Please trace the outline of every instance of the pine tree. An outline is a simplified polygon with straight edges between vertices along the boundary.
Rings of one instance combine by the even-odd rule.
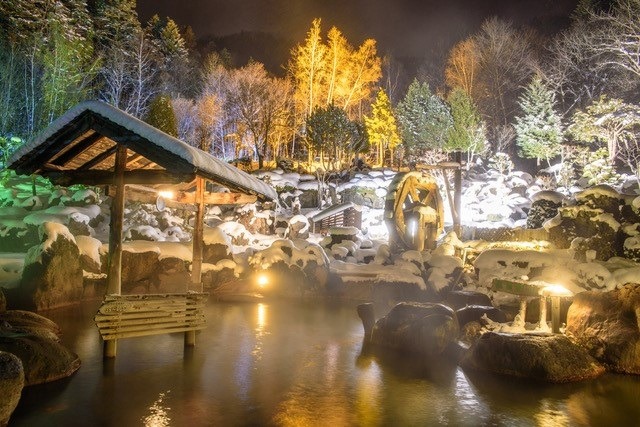
[[[485,132],[485,126],[481,119],[476,107],[468,94],[461,87],[455,87],[449,95],[447,100],[451,112],[452,122],[452,126],[449,128],[445,150],[449,152],[454,151],[463,151],[467,152],[467,165],[469,166],[472,160],[474,154],[483,152],[486,148],[487,142]]]
[[[563,131],[560,117],[555,111],[555,93],[546,87],[540,76],[535,76],[521,97],[519,102],[523,115],[515,118],[516,143],[519,148],[520,155],[526,158],[535,158],[539,167],[541,159],[546,159],[549,164],[550,159],[560,154],[561,145],[563,138]]]
[[[440,98],[431,92],[427,83],[421,83],[415,79],[410,85],[404,98],[398,105],[397,113],[403,141],[410,156],[415,160],[422,156],[426,151],[443,149],[445,145],[448,131],[452,123],[451,115],[448,108]]]
[[[149,106],[149,110],[145,118],[145,122],[170,135],[176,137],[178,133],[176,117],[174,113],[170,98],[165,95],[159,95],[153,99]]]
[[[568,130],[575,139],[590,143],[606,144],[610,163],[613,164],[619,153],[620,145],[625,145],[632,141],[637,144],[637,135],[640,128],[640,106],[627,103],[620,99],[611,98],[604,95],[594,101],[584,111],[580,110],[575,112]]]
[[[354,122],[350,121],[344,110],[335,106],[331,105],[325,108],[321,107],[316,107],[311,115],[306,119],[306,140],[310,152],[318,152],[324,161],[325,156],[329,156],[329,162],[332,169],[336,169],[336,164],[341,154],[350,144],[351,140],[357,133]]]
[[[96,42],[96,48],[101,52],[110,50],[116,47],[122,46],[133,40],[139,32],[141,28],[136,11],[136,0],[98,0],[95,5],[94,22],[94,27]]]
[[[372,110],[370,116],[365,116],[364,121],[368,137],[371,144],[376,146],[378,150],[378,163],[384,166],[384,154],[386,149],[391,150],[391,161],[393,166],[393,151],[400,141],[396,120],[390,101],[384,90],[380,90],[377,95],[375,102],[371,106]]]

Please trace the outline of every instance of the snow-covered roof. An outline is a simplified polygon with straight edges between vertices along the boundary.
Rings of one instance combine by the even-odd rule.
[[[192,173],[236,190],[255,195],[264,199],[277,200],[277,194],[271,186],[197,148],[193,147],[110,105],[99,101],[87,101],[77,105],[56,120],[33,140],[19,148],[12,156],[9,162],[9,167],[22,174],[40,173],[46,175],[47,171],[43,166],[51,161],[58,167],[58,173],[79,169],[80,165],[88,163],[88,159],[95,159],[98,155],[105,154],[117,144],[124,144],[129,150],[141,155],[148,161],[147,165],[140,167],[148,170],[156,165],[171,173]],[[72,160],[84,156],[79,163]],[[92,166],[103,171],[108,168]]]

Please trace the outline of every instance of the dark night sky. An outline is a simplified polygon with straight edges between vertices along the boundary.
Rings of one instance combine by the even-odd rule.
[[[198,37],[213,35],[223,36],[243,31],[260,31],[269,32],[296,42],[302,41],[314,17],[322,17],[325,32],[333,25],[337,26],[346,36],[352,45],[359,45],[364,39],[370,37],[377,40],[381,52],[391,51],[395,56],[425,57],[425,51],[438,46],[448,49],[455,42],[477,31],[483,20],[493,14],[518,24],[535,26],[545,33],[567,24],[567,17],[575,7],[577,0],[345,0],[138,0],[138,9],[141,21],[145,22],[153,13],[171,17],[180,25],[191,25]]]

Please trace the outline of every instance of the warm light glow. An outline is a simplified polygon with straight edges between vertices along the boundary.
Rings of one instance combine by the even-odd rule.
[[[409,234],[412,238],[416,236],[417,233],[418,223],[416,219],[411,219],[407,221],[407,226],[409,233]]]
[[[572,296],[573,293],[561,285],[553,284],[554,285],[545,286],[540,292],[541,295],[546,296],[557,296],[561,297]]]
[[[268,277],[266,274],[262,273],[260,274],[259,274],[257,279],[257,283],[260,288],[264,288],[269,282]]]
[[[173,199],[174,197],[174,192],[169,190],[162,190],[158,192],[158,194],[159,196],[165,199]]]
[[[265,327],[267,319],[267,308],[265,304],[259,303],[257,306],[257,323],[256,332],[261,333],[264,331],[264,327]]]
[[[166,395],[169,391],[165,393],[160,393],[158,399],[148,408],[149,414],[142,419],[143,423],[145,427],[165,427],[171,425],[171,419],[169,416],[170,407],[169,409],[163,401]]]

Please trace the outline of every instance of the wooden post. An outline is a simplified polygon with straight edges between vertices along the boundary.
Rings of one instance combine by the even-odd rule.
[[[547,299],[545,295],[541,295],[539,299],[540,309],[539,327],[544,328],[544,330],[547,330],[547,303]]]
[[[195,196],[196,210],[196,215],[194,220],[194,224],[192,246],[192,263],[191,286],[192,290],[203,292],[203,286],[201,277],[203,254],[203,242],[204,204],[205,180],[198,176],[196,179],[196,192]],[[195,346],[195,331],[186,331],[184,339],[185,346]],[[187,293],[189,290],[189,284],[187,284]]]
[[[112,200],[109,241],[108,269],[106,294],[114,294],[119,295],[121,292],[121,272],[122,250],[122,235],[124,208],[124,198],[125,194],[124,175],[126,167],[127,153],[127,148],[122,145],[118,145],[115,161],[114,172],[114,178],[115,194]],[[103,356],[106,358],[111,358],[116,356],[117,340],[105,340],[103,347]]]
[[[458,168],[455,169],[454,174],[454,203],[453,228],[459,238],[461,238],[462,231],[461,226],[461,196],[462,178],[461,176],[462,172],[461,170],[462,166],[461,161],[461,152],[457,151],[455,154],[455,160],[458,164]]]
[[[552,333],[560,333],[560,296],[551,296],[552,322]]]

